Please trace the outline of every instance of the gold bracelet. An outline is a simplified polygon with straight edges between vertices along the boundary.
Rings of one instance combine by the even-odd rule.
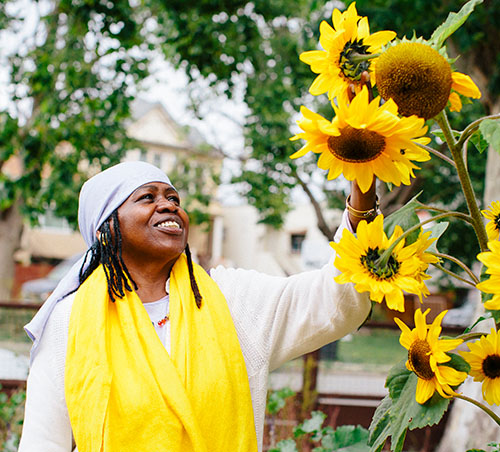
[[[346,200],[346,208],[351,215],[356,218],[365,219],[370,219],[376,216],[380,213],[379,208],[379,201],[378,196],[376,196],[375,205],[376,206],[368,210],[362,211],[354,209],[349,203],[351,194],[349,195]]]

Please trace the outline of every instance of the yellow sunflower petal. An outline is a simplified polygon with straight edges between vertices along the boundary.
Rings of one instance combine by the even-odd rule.
[[[460,112],[462,108],[462,103],[460,97],[457,93],[453,92],[452,92],[449,97],[450,107],[450,111],[453,111]]]
[[[432,397],[435,391],[435,385],[433,380],[424,380],[419,378],[417,382],[416,393],[416,400],[419,404],[423,404]]]
[[[477,99],[481,97],[481,93],[479,89],[468,75],[457,72],[452,72],[452,89],[465,96]]]

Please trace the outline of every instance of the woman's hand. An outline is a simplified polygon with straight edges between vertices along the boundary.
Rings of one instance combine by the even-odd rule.
[[[364,219],[369,222],[374,219],[378,212],[375,177],[370,188],[366,193],[362,193],[356,181],[351,182],[351,193],[347,200],[347,206],[349,219],[354,231],[356,231],[358,223]]]

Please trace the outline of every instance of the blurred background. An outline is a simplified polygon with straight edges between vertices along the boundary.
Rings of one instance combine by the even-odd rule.
[[[0,2],[0,381],[5,398],[0,400],[0,440],[5,450],[14,450],[22,416],[22,394],[28,370],[29,340],[22,329],[85,247],[76,226],[78,190],[88,177],[121,160],[144,160],[163,168],[179,191],[191,221],[190,244],[197,261],[207,269],[220,264],[259,270],[270,274],[284,276],[321,267],[331,259],[329,243],[338,227],[349,186],[345,180],[327,181],[324,172],[317,168],[315,155],[293,161],[288,157],[301,146],[288,140],[298,130],[295,124],[301,104],[330,118],[333,112],[324,95],[314,99],[307,91],[315,76],[298,58],[300,52],[317,48],[321,20],[331,21],[333,8],[346,9],[350,1],[286,0],[168,0],[4,0]],[[389,367],[406,356],[390,313],[377,305],[369,321],[356,333],[317,352],[287,364],[270,377],[269,389],[292,388],[297,394],[279,423],[284,438],[303,415],[318,406],[327,413],[329,425],[360,424],[367,427],[377,404],[385,395],[384,381]],[[485,0],[447,44],[450,56],[462,55],[455,63],[459,71],[469,74],[484,94],[479,102],[465,105],[463,111],[449,118],[458,130],[480,115],[500,112],[499,2]],[[359,14],[369,18],[371,31],[394,29],[400,38],[417,34],[427,38],[451,11],[459,11],[462,1],[433,2],[429,0],[361,0],[356,3]],[[434,159],[424,165],[411,186],[378,188],[383,213],[387,216],[422,190],[420,201],[458,210],[465,208],[457,176]],[[424,302],[433,315],[450,308],[444,324],[450,333],[463,330],[474,317],[478,296],[437,273],[430,282],[431,294]],[[487,203],[499,197],[498,157],[470,151],[468,162],[478,198]],[[472,229],[456,222],[440,241],[440,249],[472,265],[478,251]],[[446,425],[447,417],[438,426],[407,435],[407,450],[437,451]],[[402,319],[410,325],[419,302],[409,295]]]

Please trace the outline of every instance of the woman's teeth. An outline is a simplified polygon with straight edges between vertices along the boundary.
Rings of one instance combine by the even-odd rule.
[[[180,226],[177,222],[173,221],[166,221],[157,225],[157,227],[172,228],[180,228]]]

